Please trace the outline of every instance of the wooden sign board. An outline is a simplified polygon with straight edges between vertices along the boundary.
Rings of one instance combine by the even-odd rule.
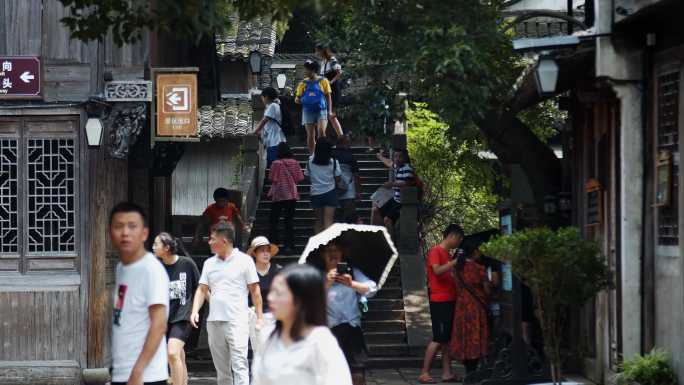
[[[601,224],[602,218],[602,191],[600,183],[596,179],[591,179],[585,184],[586,198],[586,226],[597,226]]]
[[[38,99],[42,98],[41,94],[42,78],[42,67],[40,58],[36,56],[0,56],[0,99]]]
[[[155,78],[157,99],[156,102],[156,112],[157,116],[156,125],[156,137],[197,137],[198,126],[197,109],[197,73],[156,73]]]

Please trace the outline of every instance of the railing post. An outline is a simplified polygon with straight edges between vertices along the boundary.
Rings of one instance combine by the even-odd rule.
[[[252,166],[256,167],[260,172],[261,170],[260,165],[261,155],[259,150],[260,146],[259,137],[253,134],[248,134],[243,137],[243,163],[242,167],[245,169]],[[257,181],[257,187],[260,187],[260,181]]]
[[[431,341],[431,324],[428,304],[429,300],[427,290],[424,258],[420,251],[418,233],[418,189],[413,186],[401,188],[401,212],[399,222],[399,234],[397,238],[399,256],[401,267],[401,278],[408,346],[415,353],[419,353]]]

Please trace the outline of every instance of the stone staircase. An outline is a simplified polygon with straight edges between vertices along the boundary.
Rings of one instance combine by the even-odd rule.
[[[409,350],[407,343],[405,315],[401,284],[400,264],[398,260],[384,285],[374,298],[369,299],[368,312],[363,315],[362,326],[369,352],[367,364],[369,368],[378,368],[421,367],[422,357]],[[367,147],[351,147],[359,166],[362,186],[362,200],[357,205],[357,212],[365,223],[369,223],[371,204],[370,196],[388,177],[388,171],[373,153],[366,152]],[[294,255],[279,255],[274,258],[274,262],[284,265],[296,263],[308,240],[313,233],[313,213],[310,203],[308,178],[299,184],[300,199],[297,204],[294,218],[295,236]],[[261,199],[259,204],[250,239],[256,236],[268,234],[271,203],[265,195],[271,184],[266,180],[263,187]],[[211,373],[214,369],[208,349],[200,347],[188,355],[188,366],[190,371],[196,373]],[[308,156],[307,147],[293,147],[294,156],[304,169]]]
[[[383,183],[387,181],[388,175],[388,169],[376,158],[375,153],[366,152],[367,147],[351,147],[359,167],[362,186],[362,200],[357,203],[357,212],[365,223],[369,223],[371,204],[370,196]],[[308,239],[313,233],[313,213],[310,200],[310,187],[308,177],[297,186],[301,197],[296,206],[294,219],[295,235],[295,253],[302,253]],[[272,202],[266,197],[266,193],[270,187],[270,181],[265,181],[252,232],[252,236],[267,234],[269,227],[269,216]],[[292,147],[294,158],[300,162],[300,166],[304,169],[309,156],[307,147]]]

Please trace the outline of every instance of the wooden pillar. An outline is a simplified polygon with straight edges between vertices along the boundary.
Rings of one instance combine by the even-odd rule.
[[[127,199],[128,193],[128,184],[127,161],[108,158],[107,153],[107,146],[103,144],[100,148],[89,150],[90,197],[91,195],[89,226],[85,231],[89,232],[90,247],[85,258],[90,258],[90,266],[88,300],[88,341],[87,362],[89,368],[100,368],[108,366],[110,359],[111,307],[114,267],[118,257],[112,250],[108,235],[109,225],[109,213],[114,204]],[[103,135],[108,136],[106,130]]]
[[[165,176],[152,178],[152,185],[150,210],[151,236],[155,236],[163,231],[170,232],[170,227],[168,221],[169,216],[171,212],[170,201],[170,178]],[[180,236],[180,234],[172,234],[175,236]]]

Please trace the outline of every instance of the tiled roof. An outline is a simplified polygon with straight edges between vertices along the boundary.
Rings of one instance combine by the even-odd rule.
[[[258,17],[250,21],[241,20],[236,12],[231,18],[230,30],[222,35],[218,35],[215,39],[217,55],[222,58],[235,59],[246,59],[253,50],[259,51],[262,55],[269,56],[274,56],[276,41],[276,31],[275,24],[269,17]]]
[[[199,108],[199,136],[203,138],[226,138],[246,135],[252,128],[252,122],[253,110],[251,97],[247,94],[243,95],[235,96],[225,98],[215,106],[206,105]]]

